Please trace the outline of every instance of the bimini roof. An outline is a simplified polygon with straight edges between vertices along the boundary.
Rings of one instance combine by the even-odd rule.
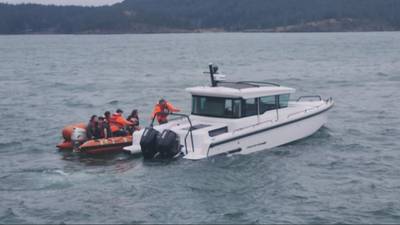
[[[201,86],[188,88],[185,90],[189,92],[193,95],[205,96],[216,97],[239,98],[244,98],[244,99],[260,97],[265,96],[269,96],[294,93],[295,89],[287,87],[281,86],[275,84],[263,82],[218,82],[217,86],[213,87],[207,86]]]

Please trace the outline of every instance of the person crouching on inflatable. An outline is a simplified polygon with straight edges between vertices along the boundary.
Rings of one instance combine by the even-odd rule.
[[[133,126],[133,123],[125,119],[122,115],[123,111],[121,109],[117,109],[115,113],[111,116],[109,120],[110,122],[110,126],[112,133],[113,136],[115,137],[120,136],[124,136],[128,135],[128,133],[125,129],[126,126]]]
[[[174,112],[178,112],[181,110],[177,108],[176,108],[170,103],[168,102],[164,99],[160,99],[158,103],[159,104],[156,104],[151,115],[151,119],[153,119],[155,116],[159,124],[164,124],[168,122],[168,120],[167,118],[169,113]]]

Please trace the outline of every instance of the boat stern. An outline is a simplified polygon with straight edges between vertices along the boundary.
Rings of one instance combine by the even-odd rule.
[[[141,152],[140,140],[142,136],[144,129],[140,129],[142,130],[136,131],[134,132],[132,136],[132,145],[124,147],[123,150],[124,151],[131,154],[140,154]]]

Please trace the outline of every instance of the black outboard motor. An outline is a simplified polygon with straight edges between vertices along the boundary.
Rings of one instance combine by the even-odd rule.
[[[160,134],[159,131],[158,131],[151,127],[146,127],[142,135],[140,142],[141,150],[144,158],[147,159],[152,159],[157,152],[157,145],[156,147],[157,136]]]
[[[180,145],[179,136],[174,132],[170,130],[166,129],[162,133],[158,134],[156,144],[157,142],[156,147],[159,152],[160,152],[160,156],[164,158],[171,158],[178,154],[180,151]]]

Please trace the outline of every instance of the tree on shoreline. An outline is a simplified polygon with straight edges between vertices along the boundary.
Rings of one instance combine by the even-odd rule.
[[[165,32],[189,32],[213,29],[228,31],[255,31],[259,30],[276,31],[280,27],[282,31],[319,31],[325,27],[322,31],[359,30],[400,30],[400,0],[394,0],[261,0],[124,0],[126,1],[111,6],[91,7],[67,6],[49,6],[33,4],[22,4],[18,5],[0,4],[0,34],[52,33],[63,33],[67,34],[86,33],[142,33]],[[318,21],[330,21],[333,18],[335,26],[328,26],[323,22],[318,23]],[[292,26],[296,29],[283,28]]]

